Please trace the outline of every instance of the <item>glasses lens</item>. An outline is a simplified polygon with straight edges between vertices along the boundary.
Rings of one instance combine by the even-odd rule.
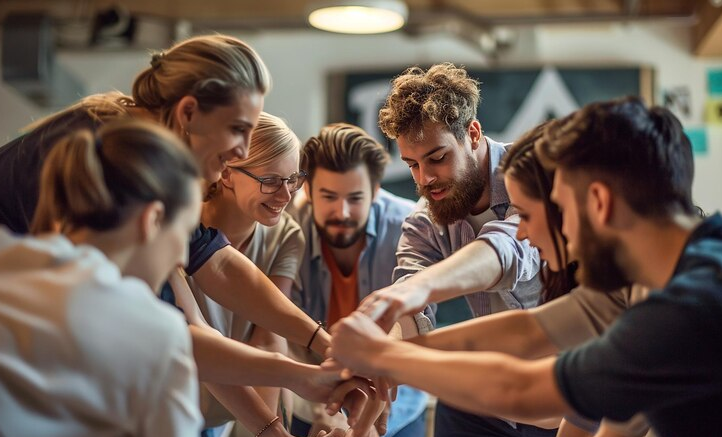
[[[293,180],[289,180],[289,191],[292,192],[298,191],[302,187],[305,180],[305,173],[301,173],[294,175]]]
[[[283,184],[283,180],[279,177],[267,177],[269,178],[264,178],[261,184],[261,193],[271,194],[277,192]]]

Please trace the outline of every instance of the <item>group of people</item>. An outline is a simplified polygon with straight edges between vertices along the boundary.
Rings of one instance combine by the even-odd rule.
[[[197,36],[155,55],[135,80],[131,97],[116,93],[97,94],[34,124],[0,152],[0,435],[176,435],[409,437],[425,435],[428,393],[438,397],[434,421],[435,436],[644,436],[650,428],[658,436],[716,435],[713,412],[722,406],[722,379],[716,369],[722,349],[722,274],[722,219],[716,214],[704,219],[692,202],[693,160],[690,144],[678,120],[668,111],[631,98],[591,104],[565,117],[535,126],[509,146],[485,136],[476,114],[480,99],[478,82],[452,63],[410,68],[395,78],[378,120],[382,131],[397,144],[415,182],[420,200],[415,204],[380,188],[389,156],[385,148],[358,126],[334,122],[303,143],[279,117],[263,112],[264,95],[271,89],[270,75],[256,51],[235,37]],[[435,331],[434,304],[463,295],[474,319]]]

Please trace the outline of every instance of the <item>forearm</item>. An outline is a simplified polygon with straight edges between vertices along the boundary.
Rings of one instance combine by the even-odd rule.
[[[474,241],[461,248],[451,256],[420,271],[406,280],[420,287],[427,287],[429,291],[429,302],[440,302],[464,295],[489,289],[498,282],[502,274],[502,268],[495,250],[484,241]]]
[[[495,314],[452,325],[448,327],[436,330],[426,335],[415,337],[408,341],[428,348],[452,351],[485,351],[500,352],[527,359],[543,357],[558,353],[558,351],[534,316],[529,311],[521,310],[515,310]]]
[[[295,343],[306,346],[317,327],[316,323],[297,307],[274,285],[272,281],[249,260],[230,246],[219,251],[200,269],[193,276],[207,295],[223,306],[255,324],[278,334]],[[313,349],[322,354],[328,346],[330,338],[325,332],[319,332],[312,345]]]
[[[433,394],[456,407],[479,414],[499,416],[525,422],[564,414],[566,407],[554,383],[553,358],[535,362],[526,362],[496,353],[440,352],[401,342],[387,342],[382,352],[373,359],[373,365],[380,373],[398,382],[408,384]]]
[[[288,387],[295,378],[304,378],[310,374],[312,366],[296,362],[278,353],[266,352],[236,341],[217,335],[195,326],[189,326],[193,343],[193,352],[201,381],[232,385],[253,385],[279,387]]]
[[[255,390],[250,387],[236,386],[208,383],[204,384],[214,397],[238,420],[249,430],[255,432],[261,429],[267,424],[276,416],[275,409],[270,409]]]
[[[266,352],[276,352],[288,356],[288,346],[285,339],[277,335],[272,333],[261,327],[255,326],[248,344]],[[256,386],[254,388],[258,394],[268,407],[274,411],[278,408],[280,393],[281,389],[276,387]]]

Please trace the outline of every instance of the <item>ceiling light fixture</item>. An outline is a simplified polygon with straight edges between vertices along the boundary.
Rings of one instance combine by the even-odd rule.
[[[342,1],[320,3],[315,4],[313,10],[309,13],[308,20],[313,27],[323,30],[332,32],[354,34],[370,34],[390,32],[401,28],[405,23],[408,16],[408,10],[404,2],[399,0],[356,0]]]

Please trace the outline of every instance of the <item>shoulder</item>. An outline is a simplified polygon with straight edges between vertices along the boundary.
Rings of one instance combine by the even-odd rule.
[[[395,220],[406,218],[415,208],[415,204],[410,200],[393,194],[383,189],[380,189],[374,200],[374,207],[380,215],[384,218]]]

